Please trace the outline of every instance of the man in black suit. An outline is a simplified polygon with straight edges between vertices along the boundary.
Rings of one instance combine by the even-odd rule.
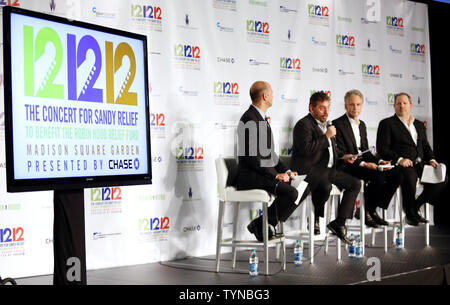
[[[343,196],[338,209],[338,214],[335,220],[329,223],[327,227],[345,243],[351,244],[350,240],[345,236],[347,231],[345,225],[346,219],[353,219],[353,208],[361,186],[360,181],[356,178],[342,171],[336,170],[337,150],[335,138],[337,129],[333,126],[328,126],[327,122],[330,106],[330,98],[323,92],[316,92],[310,98],[309,109],[310,113],[296,123],[293,133],[293,153],[291,163],[291,168],[301,174],[307,174],[316,216],[324,217],[324,205],[328,198],[333,184],[335,184],[340,190],[344,189]]]
[[[362,109],[363,103],[363,94],[358,90],[351,90],[346,93],[344,98],[346,113],[332,122],[337,131],[336,138],[339,153],[338,154],[339,160],[338,169],[365,181],[365,186],[364,193],[366,213],[365,218],[365,225],[376,228],[379,225],[388,225],[388,223],[379,216],[376,211],[377,206],[387,210],[391,200],[402,180],[402,174],[396,169],[392,170],[378,171],[380,165],[390,165],[390,161],[384,161],[378,155],[374,155],[369,151],[366,126],[364,122],[358,119]]]
[[[273,102],[273,93],[270,84],[262,81],[258,81],[253,84],[250,89],[250,93],[252,104],[246,112],[241,117],[238,127],[238,171],[236,179],[236,186],[238,190],[259,189],[263,189],[277,197],[268,209],[269,235],[270,239],[275,233],[274,227],[278,224],[278,221],[285,221],[307,196],[309,191],[307,189],[300,195],[297,189],[289,184],[290,179],[295,179],[297,172],[291,172],[279,159],[274,150],[272,131],[269,123],[265,114],[269,107],[271,107]],[[261,242],[263,238],[262,231],[262,215],[251,222],[247,228]]]
[[[386,160],[390,160],[399,167],[403,175],[403,181],[401,185],[403,201],[403,206],[406,216],[406,223],[416,226],[420,223],[428,222],[420,215],[419,210],[423,203],[436,204],[440,194],[448,182],[447,175],[444,182],[435,184],[424,183],[424,187],[423,191],[417,199],[415,199],[417,178],[422,175],[424,165],[428,164],[436,168],[438,164],[435,159],[433,151],[427,139],[424,123],[416,119],[411,115],[412,105],[410,96],[403,92],[396,95],[394,103],[395,115],[385,119],[379,123],[377,135],[377,149],[381,157]]]

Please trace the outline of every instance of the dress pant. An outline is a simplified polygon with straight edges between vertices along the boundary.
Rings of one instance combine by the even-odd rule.
[[[421,177],[422,171],[423,171],[421,165],[417,165],[413,167],[399,167],[403,175],[403,181],[401,185],[403,201],[403,208],[405,211],[409,209],[418,209],[422,204],[427,203],[434,205],[438,204],[439,197],[442,192],[446,186],[448,182],[448,175],[446,175],[445,182],[435,184],[423,183],[423,191],[416,200],[415,198],[417,181],[418,177]]]
[[[258,173],[248,171],[243,175],[238,175],[236,182],[236,186],[237,190],[262,189],[276,196],[275,199],[268,209],[268,223],[276,227],[279,221],[286,221],[287,219],[307,196],[309,193],[309,188],[307,187],[301,198],[300,202],[296,206],[295,201],[298,196],[298,192],[296,188],[287,183],[256,174]]]
[[[347,173],[357,178],[365,181],[365,185],[364,194],[366,210],[372,212],[378,207],[385,209],[387,209],[391,200],[397,189],[403,181],[403,177],[398,168],[386,171],[379,171],[367,168],[354,164],[346,164],[340,168]]]
[[[310,172],[305,180],[309,183],[309,187],[312,193],[312,199],[315,210],[315,215],[317,216],[324,217],[324,206],[329,197],[332,188],[332,184],[336,185],[341,191],[344,190],[343,195],[338,208],[338,213],[337,217],[348,219],[353,218],[353,210],[361,185],[358,179],[342,171],[332,168],[318,169],[314,168]]]

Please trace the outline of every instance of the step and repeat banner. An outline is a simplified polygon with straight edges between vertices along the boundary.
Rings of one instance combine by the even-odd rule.
[[[367,124],[370,145],[375,145],[377,125],[380,120],[393,114],[394,95],[402,90],[412,95],[413,116],[426,122],[429,139],[432,144],[432,120],[429,35],[427,5],[400,0],[294,0],[290,1],[260,0],[128,0],[124,1],[90,0],[4,0],[0,5],[10,5],[146,35],[148,39],[151,141],[153,185],[85,189],[87,269],[93,269],[155,262],[215,254],[218,204],[215,157],[236,155],[236,129],[239,118],[250,105],[249,89],[254,80],[270,81],[274,91],[274,104],[267,114],[271,117],[277,153],[290,156],[292,149],[292,131],[296,122],[308,113],[309,96],[316,91],[326,91],[332,99],[330,120],[345,113],[343,95],[350,89],[360,89],[364,95],[364,103],[361,117]],[[53,192],[6,193],[5,144],[3,92],[0,97],[0,276],[20,277],[53,273]],[[245,228],[249,221],[262,213],[257,203],[242,207],[240,214],[241,238],[252,238]],[[287,228],[297,226],[300,216],[297,210],[287,222]],[[226,215],[226,234],[231,234],[231,210]],[[0,86],[3,91],[3,73],[1,68]]]

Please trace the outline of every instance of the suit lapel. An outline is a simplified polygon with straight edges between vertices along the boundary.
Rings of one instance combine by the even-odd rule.
[[[356,143],[356,139],[350,122],[346,114],[344,114],[344,125],[347,131],[347,132],[350,136],[350,138],[352,142],[354,151],[358,151],[357,145]],[[358,125],[361,126],[361,125],[362,124]]]
[[[414,142],[410,133],[404,124],[397,116],[398,115],[394,115],[394,120],[398,126],[401,131],[405,134],[413,146],[417,146],[416,145]],[[417,127],[416,130],[417,132]]]

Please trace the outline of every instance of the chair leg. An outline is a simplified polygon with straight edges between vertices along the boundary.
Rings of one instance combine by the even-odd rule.
[[[429,246],[429,223],[426,223],[425,226],[425,245],[428,246]],[[424,205],[424,215],[426,220],[429,220],[429,205],[430,204],[426,203]]]
[[[236,265],[236,261],[237,247],[234,246],[237,238],[237,233],[239,216],[240,204],[241,203],[237,202],[234,207],[233,227],[233,232],[232,241],[233,245],[232,250],[232,268],[234,269]]]
[[[268,204],[267,202],[263,202],[263,233],[264,253],[265,272],[266,273],[264,274],[269,275],[269,261],[268,242]]]
[[[282,243],[277,243],[276,246],[276,260],[280,261],[280,253],[281,249],[280,249],[282,245],[280,244]],[[279,229],[280,233],[283,233],[284,231],[284,222],[282,222],[280,221],[279,225]]]
[[[336,241],[337,255],[337,260],[340,261],[341,259],[341,241],[337,236],[335,237]],[[339,206],[340,196],[334,196],[332,197],[337,197],[337,203],[336,201],[335,208],[335,214],[337,218]],[[336,199],[336,198],[333,198],[333,200]]]
[[[310,257],[311,257],[310,262],[312,265],[314,262],[314,231],[315,217],[314,208],[312,204],[310,206],[310,213],[309,217],[310,221],[309,226],[309,233]]]
[[[326,207],[327,211],[326,212],[326,225],[328,225],[329,224],[331,220],[332,202],[333,201],[330,201],[326,203]],[[329,230],[327,226],[326,227],[325,245],[325,253],[328,253],[329,239]],[[328,199],[331,200],[333,199]]]
[[[388,226],[384,226],[383,230],[384,236],[384,250],[386,254],[387,252],[387,234]],[[382,214],[383,220],[386,220],[386,210],[384,209],[382,209]]]
[[[359,207],[360,205],[360,225],[361,245],[361,251],[362,255],[365,255],[365,202],[364,198],[363,193],[361,193]]]
[[[217,233],[216,254],[216,272],[219,272],[220,265],[221,251],[221,247],[223,231],[223,222],[224,214],[225,202],[223,201],[219,201],[219,211],[218,220]]]

